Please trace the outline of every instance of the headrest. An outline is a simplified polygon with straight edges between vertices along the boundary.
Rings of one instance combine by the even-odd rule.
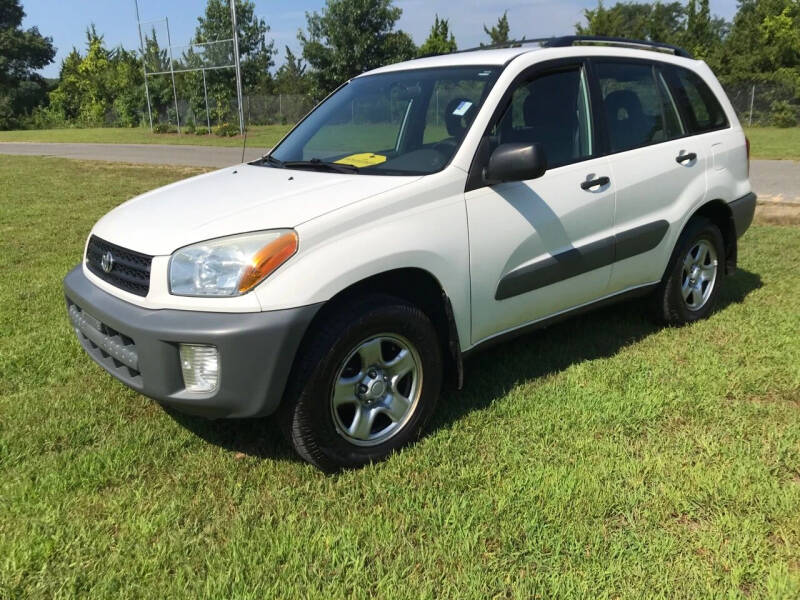
[[[463,136],[475,115],[475,106],[468,98],[454,98],[446,105],[444,118],[448,134],[453,137],[459,138]]]
[[[607,113],[612,120],[618,121],[628,119],[638,118],[643,115],[643,111],[640,99],[636,93],[630,90],[618,90],[609,94],[604,101]]]

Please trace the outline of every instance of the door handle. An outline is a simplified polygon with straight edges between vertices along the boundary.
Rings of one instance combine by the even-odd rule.
[[[589,190],[594,187],[600,186],[604,186],[610,183],[610,178],[606,176],[602,176],[595,179],[582,182],[580,186],[584,190]]]
[[[689,161],[694,161],[697,157],[696,153],[692,152],[687,154],[679,154],[676,158],[676,162],[680,164]]]

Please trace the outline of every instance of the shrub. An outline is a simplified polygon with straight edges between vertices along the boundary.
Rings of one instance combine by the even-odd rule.
[[[190,122],[186,124],[183,130],[184,133],[189,134],[194,134],[196,129],[195,124]]]
[[[48,129],[65,128],[75,126],[64,117],[63,113],[55,109],[51,106],[46,107],[36,107],[28,118],[24,124],[26,128],[35,129]]]
[[[783,100],[774,102],[773,103],[770,108],[771,112],[770,117],[773,125],[777,127],[786,128],[793,127],[798,125],[798,109],[787,101]]]
[[[153,132],[159,134],[176,133],[177,129],[174,125],[167,123],[158,123],[153,126]]]
[[[213,131],[214,134],[221,137],[230,137],[235,136],[239,134],[239,128],[232,124],[227,122],[223,122],[215,127]]]

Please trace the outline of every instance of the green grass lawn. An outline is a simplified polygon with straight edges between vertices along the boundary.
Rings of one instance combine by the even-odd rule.
[[[243,141],[241,136],[229,137],[220,137],[215,135],[173,134],[151,134],[148,128],[74,128],[64,129],[0,131],[0,142],[45,142],[68,143],[99,143],[200,145],[241,147]],[[247,140],[248,147],[272,147],[292,127],[288,125],[275,125],[259,126],[253,125],[248,129]]]
[[[294,458],[270,419],[215,423],[172,414],[115,381],[85,356],[67,323],[60,279],[78,261],[90,226],[101,214],[133,195],[191,174],[193,170],[89,163],[50,158],[4,157],[0,163],[0,542],[0,598],[236,597],[241,598],[487,598],[800,597],[800,228],[754,226],[741,241],[740,271],[726,282],[721,309],[707,321],[679,329],[655,328],[637,303],[608,308],[484,352],[468,362],[465,392],[446,391],[426,438],[380,465],[329,477]]]
[[[145,128],[95,128],[83,129],[68,129],[0,131],[0,142],[49,142],[94,143],[161,144],[205,145],[240,147],[242,143],[241,137],[224,138],[211,135],[198,136],[194,135],[160,134],[152,134]],[[752,157],[759,159],[785,159],[800,160],[800,127],[786,129],[766,127],[754,127],[746,130],[752,144]],[[272,147],[291,127],[287,125],[273,125],[271,126],[250,126],[247,138],[247,146]]]
[[[760,159],[785,159],[800,160],[800,127],[788,128],[763,127],[746,128],[746,133],[750,140],[752,157]]]

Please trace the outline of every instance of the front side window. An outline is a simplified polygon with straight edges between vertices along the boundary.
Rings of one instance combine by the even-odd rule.
[[[497,67],[454,67],[446,68],[421,69],[364,76],[351,80],[316,109],[289,134],[270,154],[271,158],[288,164],[302,162],[307,169],[324,163],[358,167],[359,172],[371,174],[428,174],[441,170],[454,155],[501,70]]]
[[[696,74],[684,68],[675,67],[678,100],[682,105],[692,133],[701,133],[721,128],[727,126],[727,119],[724,112],[717,99],[704,81]]]
[[[578,67],[546,73],[519,85],[512,93],[510,104],[494,128],[493,134],[499,143],[540,143],[544,149],[548,167],[557,167],[590,157],[593,151],[589,101],[584,71]]]
[[[644,63],[610,62],[597,62],[596,73],[600,86],[604,110],[609,133],[611,152],[620,152],[673,139],[682,135],[680,123],[674,104],[669,97],[664,96],[665,89],[657,80],[655,69],[651,65]]]

